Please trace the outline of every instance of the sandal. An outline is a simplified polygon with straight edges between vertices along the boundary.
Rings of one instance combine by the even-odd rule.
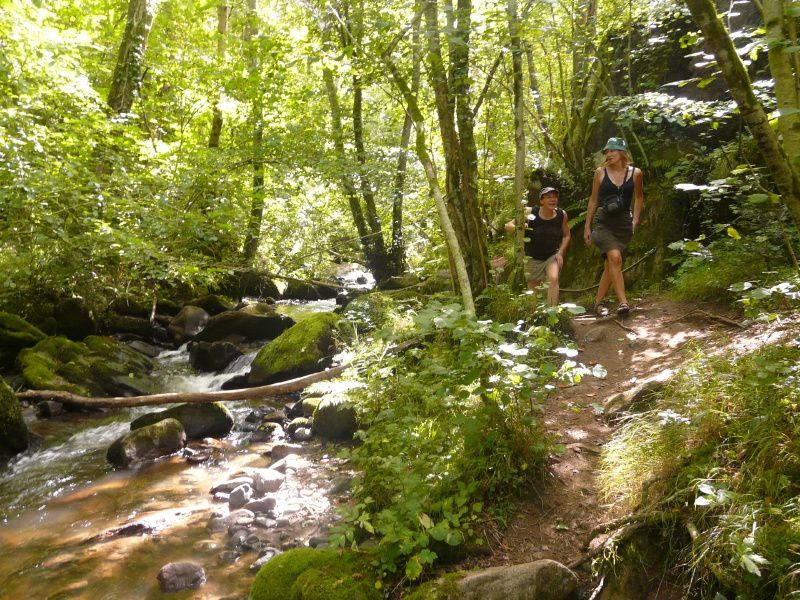
[[[626,303],[622,303],[618,306],[617,311],[617,315],[622,316],[627,315],[630,311],[630,306]]]
[[[593,309],[593,313],[598,317],[603,317],[607,316],[609,311],[602,302],[599,302],[594,305]]]

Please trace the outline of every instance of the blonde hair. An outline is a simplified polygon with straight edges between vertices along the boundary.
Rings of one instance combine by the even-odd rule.
[[[632,164],[632,158],[629,152],[621,150],[613,150],[621,153],[623,162],[624,169]],[[603,158],[600,166],[604,168],[608,166],[607,157],[608,152],[613,151],[611,150],[603,153]]]

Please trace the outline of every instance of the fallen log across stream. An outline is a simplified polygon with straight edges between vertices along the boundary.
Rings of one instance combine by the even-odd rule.
[[[38,400],[54,400],[68,406],[83,408],[116,408],[159,405],[175,403],[207,403],[253,399],[290,393],[303,389],[313,383],[334,378],[343,373],[350,365],[345,364],[319,372],[278,383],[249,388],[208,392],[177,392],[125,397],[87,397],[60,390],[28,390],[16,393],[17,399]]]

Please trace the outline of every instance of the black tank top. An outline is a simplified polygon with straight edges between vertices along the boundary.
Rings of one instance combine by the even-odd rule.
[[[630,214],[634,190],[634,186],[633,175],[636,168],[629,166],[625,169],[625,174],[622,185],[618,186],[613,183],[610,178],[606,169],[604,167],[604,176],[599,188],[599,193],[600,207],[602,207],[604,198],[611,196],[621,196],[623,200],[623,210],[619,213],[612,216],[606,215],[601,209],[599,217],[606,221],[630,218]]]
[[[526,218],[525,249],[526,255],[538,260],[545,260],[555,254],[559,248],[563,237],[563,227],[564,211],[558,207],[554,218],[547,220],[539,217],[539,207],[534,207],[531,214]]]

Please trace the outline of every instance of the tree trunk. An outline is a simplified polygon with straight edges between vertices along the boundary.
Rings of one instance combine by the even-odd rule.
[[[228,22],[230,11],[230,6],[222,4],[217,7],[218,22],[217,29],[217,54],[218,64],[220,68],[224,65],[226,54]],[[211,148],[219,148],[221,134],[223,123],[223,118],[220,106],[221,96],[221,92],[217,94],[213,112],[213,116],[211,130],[208,145]]]
[[[465,258],[472,289],[477,293],[485,289],[488,283],[488,257],[486,228],[477,201],[477,153],[472,132],[473,115],[468,103],[468,71],[469,61],[468,46],[463,37],[463,30],[468,30],[470,5],[467,0],[459,2],[459,14],[456,21],[449,15],[451,26],[461,33],[452,35],[451,46],[461,47],[451,50],[453,69],[449,78],[444,66],[439,31],[437,0],[424,0],[428,48],[429,69],[445,157],[447,204],[453,228]],[[460,129],[456,130],[456,118],[457,114]],[[460,75],[458,81],[454,76],[455,71]]]
[[[787,155],[792,160],[795,173],[800,173],[800,102],[798,96],[798,79],[800,73],[794,72],[791,55],[786,52],[786,47],[792,45],[791,40],[787,39],[786,6],[785,0],[763,0],[763,15],[765,24],[770,70],[775,83],[775,93],[779,112],[778,121],[779,129],[783,138],[783,145]],[[796,56],[796,51],[791,54]]]
[[[755,97],[749,77],[729,35],[717,14],[713,0],[685,0],[687,6],[703,34],[706,43],[713,53],[745,123],[751,131],[776,186],[796,225],[800,228],[800,180],[769,122],[768,118],[762,106]]]
[[[251,118],[253,126],[252,151],[253,181],[251,208],[248,220],[246,237],[243,250],[243,262],[247,265],[251,264],[255,258],[259,243],[261,226],[263,220],[264,200],[263,126],[263,109],[260,86],[255,87]],[[248,8],[247,23],[244,30],[244,41],[250,55],[250,61],[249,68],[251,79],[258,80],[260,63],[254,40],[258,32],[258,0],[248,0]]]
[[[413,120],[416,133],[416,149],[418,157],[424,169],[439,213],[440,221],[448,248],[450,260],[454,267],[465,310],[471,314],[475,315],[475,306],[466,265],[455,230],[450,219],[445,199],[441,191],[435,167],[428,153],[424,130],[424,119],[415,97],[395,65],[387,55],[382,58],[396,87],[401,93],[407,105],[409,113]]]
[[[411,130],[413,123],[410,111],[407,107],[398,148],[399,150],[393,185],[392,222],[392,236],[390,258],[395,273],[402,273],[405,267],[405,244],[403,234],[403,208],[404,188],[407,165],[407,151],[410,141]],[[417,18],[413,24],[411,48],[412,46],[412,70],[410,94],[416,98],[418,92],[421,73],[419,55],[419,38],[420,32],[419,21]],[[415,13],[420,9],[417,1]]]
[[[118,52],[116,64],[108,97],[108,104],[117,113],[125,113],[130,112],[134,98],[139,89],[144,72],[144,60],[149,33],[153,22],[155,5],[154,0],[129,0],[126,25]]]
[[[300,390],[316,382],[331,379],[340,375],[350,365],[342,365],[324,371],[277,383],[258,387],[226,391],[170,393],[128,397],[85,397],[59,390],[31,390],[16,393],[19,399],[38,400],[52,399],[69,406],[84,408],[116,408],[160,405],[174,403],[210,403],[224,401],[237,401],[249,399],[258,399],[269,396],[282,395]]]
[[[508,0],[507,10],[512,62],[514,113],[515,167],[514,176],[514,198],[516,206],[516,258],[519,274],[523,272],[525,258],[524,249],[525,223],[524,204],[522,200],[525,190],[525,155],[526,149],[524,127],[523,71],[521,43],[520,39],[517,0]]]

